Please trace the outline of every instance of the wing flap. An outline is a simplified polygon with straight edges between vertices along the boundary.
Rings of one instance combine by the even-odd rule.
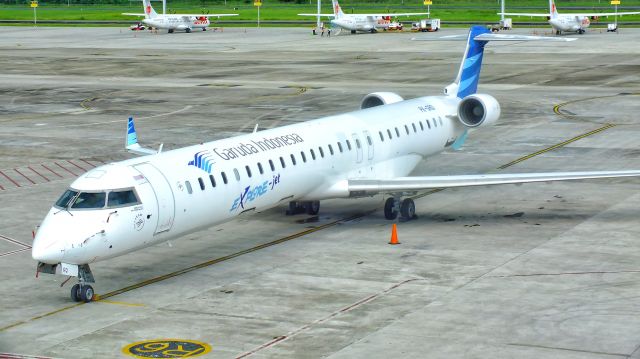
[[[604,171],[570,172],[534,173],[502,174],[463,175],[445,176],[403,177],[382,180],[374,179],[354,179],[348,181],[348,189],[350,192],[367,193],[372,193],[426,190],[430,189],[441,188],[467,187],[492,185],[558,181],[613,178],[630,177],[640,177],[640,170],[631,170],[627,171]]]

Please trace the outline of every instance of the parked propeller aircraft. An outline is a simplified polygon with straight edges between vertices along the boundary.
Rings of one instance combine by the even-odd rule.
[[[398,16],[429,15],[429,12],[413,13],[393,13],[371,14],[345,14],[342,10],[337,0],[332,0],[334,14],[316,14],[306,13],[298,14],[299,16],[332,17],[331,24],[340,28],[348,30],[354,35],[357,31],[374,33],[381,29],[387,29],[391,23],[391,18]]]
[[[209,17],[237,16],[239,14],[166,14],[158,15],[151,5],[150,0],[142,0],[143,4],[144,14],[130,13],[123,13],[123,15],[134,16],[144,16],[143,23],[150,27],[160,29],[167,29],[169,33],[173,33],[176,30],[184,31],[189,33],[194,29],[201,29],[205,32],[210,23]]]
[[[498,13],[498,15],[517,16],[542,17],[547,17],[549,23],[556,32],[557,36],[564,32],[576,32],[582,35],[590,25],[590,18],[601,17],[605,16],[628,15],[640,14],[640,12],[625,12],[603,13],[581,13],[559,14],[555,5],[554,0],[549,0],[549,6],[550,12],[546,14],[536,13]]]
[[[133,120],[128,121],[126,149],[144,156],[99,166],[76,179],[51,208],[38,229],[33,243],[32,256],[38,263],[36,272],[77,276],[80,282],[71,288],[71,298],[76,301],[91,301],[94,294],[91,284],[94,280],[89,264],[119,256],[231,220],[240,215],[262,211],[288,203],[290,214],[304,210],[309,214],[318,214],[321,199],[354,198],[388,193],[384,208],[384,217],[392,221],[399,215],[406,219],[415,218],[415,203],[409,196],[426,189],[536,182],[639,176],[640,171],[602,171],[407,177],[422,159],[450,148],[461,148],[469,130],[493,125],[500,117],[500,105],[492,95],[476,93],[485,44],[492,39],[521,41],[535,39],[566,41],[576,39],[505,36],[491,34],[485,27],[477,26],[470,29],[464,54],[455,81],[445,88],[444,96],[429,96],[406,100],[394,93],[378,92],[365,95],[359,110],[164,152],[139,146]]]

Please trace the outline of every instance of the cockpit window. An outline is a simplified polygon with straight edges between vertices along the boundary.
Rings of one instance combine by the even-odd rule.
[[[70,201],[78,194],[78,192],[70,189],[66,190],[63,194],[55,204],[56,207],[63,208],[67,208],[67,205],[68,207]]]
[[[135,193],[132,189],[127,190],[123,190],[113,191],[109,192],[108,196],[108,200],[107,207],[118,207],[138,204],[139,201]]]
[[[73,202],[71,206],[72,209],[95,209],[102,208],[105,206],[105,202],[106,192],[81,192]]]

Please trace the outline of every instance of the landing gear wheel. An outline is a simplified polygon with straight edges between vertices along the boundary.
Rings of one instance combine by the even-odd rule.
[[[207,31],[207,29],[205,28],[203,28],[203,31]]]
[[[384,210],[384,214],[386,219],[389,220],[393,220],[397,218],[398,214],[398,212],[395,205],[395,200],[392,196],[385,201]]]
[[[71,291],[71,299],[75,302],[80,302],[81,300],[80,295],[81,297],[80,289],[80,285],[78,284],[76,284],[72,286]]]
[[[356,30],[351,30],[351,34],[356,34]]]
[[[89,285],[82,285],[80,291],[80,299],[86,303],[90,302],[92,301],[94,296],[94,292],[93,288]]]
[[[168,33],[172,33],[175,31],[173,29],[169,29],[168,32]]]
[[[402,218],[406,220],[409,220],[414,218],[415,214],[415,205],[414,201],[410,198],[405,198],[407,199],[403,200],[401,205],[400,212]]]
[[[310,201],[305,203],[305,210],[307,214],[312,215],[316,215],[319,213],[320,205],[320,201]]]
[[[191,29],[190,28],[186,28],[185,31],[186,33],[190,33],[191,31]]]

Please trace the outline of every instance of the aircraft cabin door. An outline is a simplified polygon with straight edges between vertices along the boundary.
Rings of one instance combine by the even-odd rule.
[[[367,157],[368,161],[372,161],[374,158],[374,143],[369,131],[363,131],[365,137],[365,141],[367,145],[368,152],[368,156]]]
[[[158,219],[156,228],[154,234],[156,234],[170,230],[173,224],[175,216],[175,202],[173,192],[166,178],[156,167],[149,163],[142,163],[133,167],[140,172],[148,181],[156,197],[158,209]]]
[[[352,136],[354,142],[353,145],[355,147],[357,158],[357,163],[361,163],[363,159],[363,144],[356,133],[353,133]]]

